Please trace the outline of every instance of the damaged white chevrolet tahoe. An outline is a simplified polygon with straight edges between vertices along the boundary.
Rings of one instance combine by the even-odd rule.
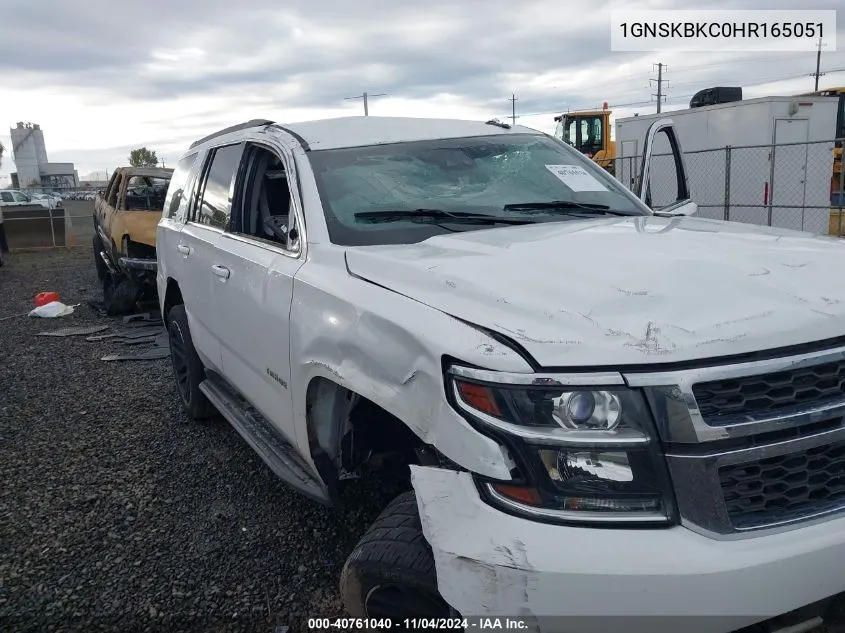
[[[170,338],[175,378],[185,411],[196,420],[219,410],[278,475],[304,494],[328,504],[337,503],[343,481],[397,454],[408,478],[406,492],[390,503],[348,558],[341,580],[342,599],[353,617],[393,618],[394,628],[431,628],[445,622],[470,628],[466,617],[518,617],[523,631],[730,631],[765,621],[761,632],[796,625],[802,631],[840,613],[845,584],[845,292],[840,281],[845,262],[843,242],[806,234],[692,217],[682,153],[669,120],[650,129],[634,194],[572,148],[538,131],[496,122],[359,117],[284,125],[257,119],[194,142],[177,164],[157,231],[158,291]],[[666,138],[678,177],[669,208],[653,209],[648,178],[656,138]]]

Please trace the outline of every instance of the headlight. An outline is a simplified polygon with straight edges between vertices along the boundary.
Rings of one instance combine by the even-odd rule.
[[[655,445],[650,412],[640,392],[618,385],[609,374],[608,383],[599,385],[600,377],[583,384],[572,384],[552,376],[506,376],[456,366],[449,369],[448,390],[454,406],[480,429],[496,436],[514,452],[522,480],[517,482],[482,481],[481,489],[488,501],[504,509],[535,517],[562,521],[667,522],[672,515],[672,498],[665,467]]]

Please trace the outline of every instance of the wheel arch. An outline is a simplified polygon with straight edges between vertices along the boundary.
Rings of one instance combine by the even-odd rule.
[[[166,322],[169,313],[172,308],[177,305],[184,305],[184,301],[182,295],[181,290],[177,281],[171,277],[168,277],[166,285],[166,289],[164,297],[161,303],[162,307],[162,319]]]

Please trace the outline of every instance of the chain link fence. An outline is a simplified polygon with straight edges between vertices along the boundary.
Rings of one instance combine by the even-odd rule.
[[[33,199],[30,203],[13,206],[4,206],[0,211],[9,249],[12,250],[63,247],[70,246],[91,245],[94,234],[93,219],[93,200],[61,200],[61,206],[54,206],[51,202],[49,207]]]
[[[708,218],[785,228],[818,234],[845,235],[845,217],[840,213],[845,205],[845,172],[839,159],[834,167],[834,146],[841,153],[842,139],[825,141],[748,146],[729,146],[716,149],[684,152],[684,157],[691,197],[699,206],[698,216]],[[653,156],[650,171],[652,206],[656,208],[671,204],[677,197],[676,167],[671,153],[660,148]],[[624,156],[611,161],[606,167],[626,186],[634,190],[641,167],[641,156]]]
[[[0,192],[5,203],[14,202],[11,206],[2,206],[2,219],[10,250],[48,248],[83,245],[90,245],[94,234],[93,221],[93,206],[95,196],[103,190],[107,183],[87,183],[83,186],[73,186],[68,183],[51,183]],[[14,200],[6,200],[10,195],[14,196]]]

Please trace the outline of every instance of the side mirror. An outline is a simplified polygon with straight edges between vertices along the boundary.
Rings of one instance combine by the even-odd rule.
[[[697,211],[697,205],[691,201],[687,175],[682,149],[672,120],[667,118],[656,121],[649,127],[644,145],[639,176],[634,192],[646,205],[653,209],[656,215],[665,216],[691,215]],[[665,134],[671,151],[674,179],[669,170],[657,172],[653,163],[655,158],[654,149],[656,139],[660,133]],[[676,191],[675,199],[663,207],[655,208],[652,202],[651,184],[655,181],[660,181],[661,185],[674,184]]]

